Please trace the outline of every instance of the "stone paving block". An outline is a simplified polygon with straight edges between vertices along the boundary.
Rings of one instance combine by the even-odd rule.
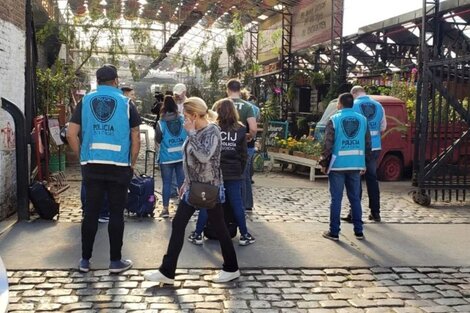
[[[19,281],[23,284],[37,284],[42,283],[46,281],[46,277],[24,277]]]
[[[283,294],[281,295],[283,300],[296,300],[303,299],[302,295],[300,294]]]
[[[300,278],[300,280],[308,282],[319,282],[324,280],[325,278],[324,276],[312,275],[313,276],[307,275],[301,275]]]
[[[418,285],[416,286],[412,286],[413,289],[420,293],[425,292],[432,292],[436,291],[436,288],[434,286],[428,285]]]
[[[21,281],[21,278],[19,277],[9,277],[8,280],[9,285],[11,286],[17,284]]]
[[[450,298],[457,297],[461,297],[461,294],[457,291],[451,290],[447,290],[445,291],[439,291],[437,292],[443,296],[443,297]]]
[[[88,286],[88,284],[84,283],[73,283],[69,284],[65,284],[63,287],[63,288],[68,289],[80,289],[87,288]]]
[[[458,305],[453,307],[454,310],[458,312],[470,312],[470,305],[468,304],[466,305]]]
[[[294,308],[296,305],[294,301],[274,301],[270,304],[274,307],[283,308]]]
[[[404,307],[402,308],[394,308],[393,307],[392,312],[397,313],[423,313],[424,311],[418,308],[408,307]]]
[[[365,299],[373,300],[374,299],[382,299],[387,298],[387,294],[385,293],[364,293],[360,295]]]
[[[205,301],[210,302],[222,301],[225,300],[225,296],[221,295],[210,295],[205,297]]]
[[[8,306],[9,312],[16,311],[21,311],[19,310],[26,311],[30,311],[34,310],[34,304],[32,303],[18,303],[14,304],[11,304]]]
[[[47,294],[51,296],[66,296],[71,295],[73,290],[71,289],[54,289],[47,291]]]
[[[365,310],[358,308],[341,308],[337,310],[336,309],[336,313],[364,313],[365,311]]]
[[[261,294],[257,295],[257,297],[258,300],[273,301],[278,301],[282,300],[282,299],[281,295],[273,294]]]
[[[443,299],[435,299],[434,301],[439,304],[442,305],[453,306],[460,305],[464,305],[468,304],[468,302],[461,298],[445,298]]]
[[[112,288],[114,289],[110,289],[106,290],[106,294],[109,295],[127,295],[129,293],[129,289],[123,288]]]
[[[404,305],[404,301],[400,299],[378,299],[377,302],[378,306],[381,307],[397,307],[402,306]]]
[[[91,309],[93,305],[92,303],[88,302],[77,302],[75,303],[71,303],[64,306],[63,306],[62,310],[66,312],[74,311],[79,310],[84,310]]]
[[[234,300],[232,301],[223,301],[224,308],[227,309],[246,309],[248,308],[247,303],[247,301],[238,300]]]
[[[142,302],[142,297],[140,296],[122,295],[115,295],[117,296],[113,296],[113,301],[119,302],[130,303],[135,303]]]
[[[279,294],[282,292],[278,289],[274,288],[256,288],[255,291],[258,294]]]
[[[452,308],[447,306],[434,306],[430,307],[421,307],[421,308],[424,312],[431,313],[441,313],[454,312],[456,311]]]
[[[324,271],[320,270],[306,269],[302,269],[301,272],[306,275],[313,276],[324,276],[326,273]]]
[[[22,297],[41,297],[45,295],[47,293],[43,290],[27,290],[22,293]]]
[[[145,303],[124,303],[123,308],[129,310],[143,310],[147,309],[147,304]]]
[[[116,281],[118,282],[114,282],[113,287],[116,288],[137,288],[139,283],[136,281]]]
[[[58,311],[61,306],[61,304],[53,303],[39,303],[35,310],[38,311]]]
[[[253,309],[263,309],[271,308],[271,303],[268,301],[256,300],[252,300],[254,301],[249,301],[249,307]]]
[[[79,297],[77,296],[57,296],[54,301],[58,303],[65,304],[77,303],[79,301]]]
[[[439,298],[442,296],[439,293],[435,292],[432,292],[428,293],[420,293],[418,294],[420,298],[425,299],[434,299]]]
[[[85,296],[82,298],[81,299],[85,302],[101,303],[104,302],[111,302],[113,298],[112,297],[111,295],[94,295],[92,296]]]
[[[200,302],[196,303],[196,308],[199,309],[208,309],[219,310],[219,311],[223,309],[223,303],[217,302]]]
[[[58,283],[63,284],[72,283],[73,281],[73,279],[69,277],[51,277],[53,278],[49,278],[48,281],[50,283]]]
[[[350,304],[346,301],[342,300],[322,300],[324,301],[319,301],[321,307],[324,308],[335,308],[348,307],[349,305]]]
[[[397,273],[414,273],[415,271],[415,270],[409,267],[392,267],[392,270]]]
[[[151,309],[168,310],[178,310],[179,308],[179,304],[171,303],[150,303],[150,307]]]
[[[67,277],[71,274],[70,273],[69,271],[46,271],[43,275],[46,277],[51,277],[55,278],[60,277]],[[31,276],[33,275],[29,275],[27,276]]]
[[[376,307],[377,305],[377,301],[365,299],[360,299],[354,298],[356,299],[351,299],[347,301],[354,307],[359,308],[363,308]]]
[[[85,296],[96,295],[100,293],[100,291],[99,289],[95,289],[87,288],[85,289],[80,289],[75,292],[76,295],[81,296]]]
[[[281,288],[282,293],[295,293],[302,294],[310,292],[306,289],[302,288]]]
[[[19,290],[29,290],[34,288],[34,285],[32,284],[17,284],[19,285],[15,285],[9,286],[9,290],[14,290],[12,291]]]
[[[266,286],[261,282],[255,281],[246,281],[244,282],[240,282],[239,285],[240,287],[245,288],[255,288],[262,287]]]

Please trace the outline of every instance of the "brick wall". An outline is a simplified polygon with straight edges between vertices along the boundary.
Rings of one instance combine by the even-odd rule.
[[[0,96],[9,100],[19,106],[22,111],[24,111],[25,75],[25,13],[24,1],[18,0],[2,0],[0,14]],[[9,113],[0,108],[0,220],[16,211],[16,168],[14,123]]]

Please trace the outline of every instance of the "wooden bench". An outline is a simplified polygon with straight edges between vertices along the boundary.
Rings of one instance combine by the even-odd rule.
[[[267,152],[273,165],[275,161],[279,161],[296,164],[305,166],[310,167],[310,181],[315,181],[315,169],[318,168],[318,161],[316,160],[300,157],[295,156],[282,153],[271,152]]]

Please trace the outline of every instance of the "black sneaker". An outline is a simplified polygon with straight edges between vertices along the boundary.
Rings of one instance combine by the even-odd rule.
[[[82,257],[79,262],[79,271],[85,273],[89,272],[90,270],[90,261],[87,259],[83,259]]]
[[[255,242],[256,241],[254,237],[251,234],[247,233],[244,235],[240,236],[239,243],[240,246],[246,246],[251,244]]]
[[[365,239],[365,237],[363,233],[355,233],[355,235],[356,239],[361,240]]]
[[[348,223],[352,223],[352,218],[351,214],[349,214],[345,217],[341,217],[341,221],[342,220]]]
[[[203,243],[203,239],[201,234],[197,234],[194,230],[194,232],[192,232],[188,238],[188,240],[192,243],[196,245],[202,245]]]
[[[376,222],[381,222],[381,219],[380,214],[373,214],[371,213],[368,218],[370,219],[368,220],[372,220]]]
[[[109,267],[109,272],[112,273],[120,273],[125,271],[129,269],[133,266],[133,262],[131,260],[127,260],[121,259],[122,260],[115,261],[111,261]]]
[[[339,240],[339,236],[338,235],[334,235],[329,231],[324,231],[322,235],[323,237],[334,241],[338,241]]]

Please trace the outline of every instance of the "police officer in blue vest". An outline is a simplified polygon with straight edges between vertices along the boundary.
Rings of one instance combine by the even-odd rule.
[[[365,178],[369,201],[369,206],[370,210],[369,219],[377,222],[381,222],[380,209],[380,191],[376,172],[377,170],[377,161],[380,155],[381,149],[381,135],[386,128],[386,118],[384,110],[381,104],[368,96],[365,92],[363,87],[359,86],[355,86],[350,90],[355,100],[354,101],[353,109],[367,118],[372,144],[372,150],[370,158],[367,158]],[[342,219],[351,223],[351,214]],[[362,187],[361,189],[361,199],[362,197]]]
[[[325,129],[325,140],[320,163],[323,172],[328,173],[329,181],[329,188],[331,197],[330,214],[330,230],[323,233],[323,237],[336,241],[339,240],[341,204],[342,200],[344,187],[346,186],[347,195],[351,206],[352,216],[352,221],[354,225],[354,232],[357,239],[364,239],[363,229],[361,217],[362,213],[360,198],[361,175],[366,171],[366,158],[370,153],[370,135],[366,118],[352,109],[353,105],[353,96],[349,93],[342,93],[338,99],[338,112],[331,117]]]
[[[79,264],[79,270],[87,273],[90,269],[90,261],[98,225],[98,216],[104,200],[104,194],[108,195],[110,215],[108,229],[110,248],[110,259],[109,272],[114,273],[119,273],[132,267],[132,261],[122,259],[121,250],[123,242],[124,222],[123,212],[127,201],[128,186],[133,175],[133,168],[136,163],[140,146],[140,132],[139,127],[141,120],[134,104],[129,98],[125,97],[119,88],[117,69],[111,65],[105,65],[97,70],[96,75],[98,85],[97,90],[86,95],[77,106],[69,124],[67,138],[70,146],[80,160],[83,180],[87,191],[86,196],[87,209],[84,216],[81,229],[82,239],[82,257]]]

